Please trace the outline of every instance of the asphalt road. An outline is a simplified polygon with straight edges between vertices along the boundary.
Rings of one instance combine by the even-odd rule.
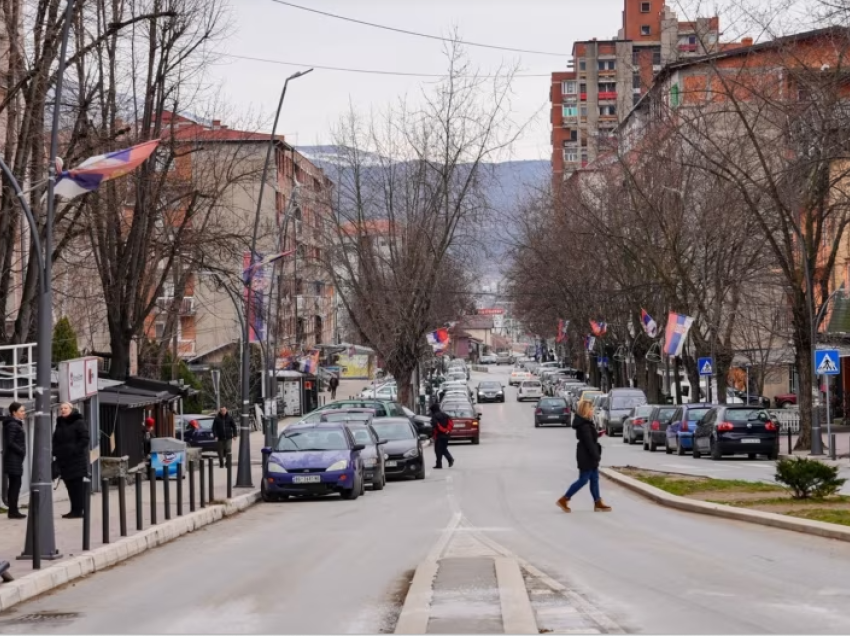
[[[515,402],[515,389],[508,389],[508,403],[483,405],[481,445],[453,444],[454,468],[429,472],[426,481],[391,483],[387,489],[348,503],[337,499],[259,505],[245,513],[0,615],[0,633],[371,633],[392,629],[406,579],[439,539],[455,511],[462,512],[465,523],[574,591],[627,632],[695,634],[710,633],[850,633],[850,574],[850,544],[664,509],[603,481],[603,497],[615,508],[611,514],[594,514],[587,490],[575,497],[572,515],[562,514],[553,503],[575,476],[573,431],[563,428],[533,429],[533,404]],[[626,458],[651,455],[616,439],[606,440],[605,463],[624,464]],[[673,464],[695,462],[689,458],[671,458],[662,454],[650,460]],[[507,367],[489,373],[507,380]],[[734,468],[762,475],[765,468]]]

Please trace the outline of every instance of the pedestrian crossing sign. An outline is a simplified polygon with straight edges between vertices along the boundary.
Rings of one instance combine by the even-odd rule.
[[[839,350],[817,350],[815,353],[815,367],[817,375],[839,375],[840,371],[839,360]]]
[[[698,360],[697,367],[699,371],[699,376],[709,376],[713,375],[713,360],[709,356],[704,358],[699,358]]]

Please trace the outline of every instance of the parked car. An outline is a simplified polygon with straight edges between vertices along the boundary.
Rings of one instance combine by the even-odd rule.
[[[345,420],[346,425],[354,437],[356,443],[366,446],[361,452],[361,458],[363,462],[363,471],[365,483],[375,491],[382,490],[386,484],[385,463],[385,452],[383,448],[387,441],[381,441],[372,426],[372,418],[367,422],[352,420]]]
[[[623,422],[633,408],[647,403],[646,395],[641,389],[627,388],[617,388],[609,390],[607,403],[600,413],[600,424],[608,436],[612,437],[618,433],[622,434]]]
[[[778,456],[778,439],[779,425],[771,421],[769,414],[765,409],[746,405],[714,406],[698,424],[693,439],[693,457],[699,459],[703,453],[710,455],[713,460],[720,460],[725,455],[746,454],[751,459],[755,459],[758,454],[766,455],[768,459],[775,460]]]
[[[396,402],[373,399],[369,399],[354,398],[331,402],[317,409],[302,417],[298,423],[315,423],[321,420],[322,413],[329,410],[352,409],[369,409],[373,411],[375,418],[404,416],[405,413],[402,406]]]
[[[509,386],[518,386],[522,381],[531,379],[531,374],[527,371],[516,369],[511,372],[509,379]]]
[[[577,409],[578,402],[582,400],[587,400],[592,401],[595,397],[604,395],[599,389],[591,387],[584,387],[584,388],[575,389],[572,407],[574,411]]]
[[[539,399],[543,396],[542,385],[539,380],[525,380],[520,383],[517,395],[517,401],[524,401],[530,399]]]
[[[558,397],[544,397],[538,402],[534,417],[535,427],[539,427],[546,424],[558,424],[567,427],[570,423],[570,409],[565,399]]]
[[[513,364],[514,356],[509,352],[500,352],[496,354],[496,365],[508,365]]]
[[[467,399],[471,401],[473,397],[473,391],[468,386],[465,381],[452,381],[450,382],[445,382],[438,393],[438,397],[440,401],[444,401],[446,394],[450,391],[459,391],[463,392],[467,395]]]
[[[477,400],[479,403],[486,402],[505,402],[505,395],[504,388],[499,381],[489,381],[481,381],[478,385],[476,393],[477,393]]]
[[[709,403],[682,404],[675,412],[670,423],[667,427],[665,441],[665,451],[669,454],[675,451],[681,456],[692,449],[693,434],[699,422],[714,405]]]
[[[279,437],[275,446],[263,449],[263,454],[269,457],[265,463],[261,485],[261,495],[264,501],[282,500],[292,496],[312,496],[338,493],[345,499],[355,499],[365,492],[364,466],[360,455],[366,446],[356,443],[352,434],[344,423],[338,422],[298,423],[288,426]]]
[[[385,463],[385,473],[388,478],[412,477],[417,480],[424,479],[426,475],[425,468],[425,460],[421,441],[428,439],[428,435],[416,431],[407,419],[394,417],[381,419],[373,422],[372,427],[381,441],[386,442],[383,448],[386,456]]]
[[[473,445],[478,445],[480,441],[480,423],[481,415],[475,411],[472,405],[458,402],[443,404],[442,409],[451,419],[453,423],[453,428],[451,436],[451,441],[465,440],[470,440]]]
[[[467,402],[472,403],[472,401],[467,390],[459,389],[448,389],[443,395],[442,402],[463,401]]]
[[[496,354],[482,354],[477,361],[481,365],[488,365],[497,363],[497,358]]]
[[[634,407],[629,416],[624,420],[623,431],[623,442],[632,445],[644,439],[645,426],[655,406],[656,405],[642,405],[644,406]]]
[[[592,418],[595,426],[598,431],[604,430],[604,426],[602,418],[602,414],[608,403],[608,396],[604,394],[593,396],[593,405]],[[578,407],[575,411],[578,412]]]
[[[212,424],[216,415],[194,414],[184,414],[180,416],[183,426],[183,438],[188,446],[200,448],[204,451],[217,451],[217,443],[212,430]]]
[[[774,398],[775,403],[777,408],[784,409],[793,407],[797,405],[798,401],[797,395],[792,393],[786,393],[784,394],[776,395]]]
[[[653,452],[657,450],[658,446],[666,444],[666,430],[674,415],[677,410],[677,406],[673,405],[659,405],[654,407],[644,428],[643,449]]]
[[[422,435],[427,439],[431,437],[433,433],[433,428],[430,416],[424,415],[418,415],[408,408],[403,406],[402,405],[402,410],[405,416],[410,422],[412,424],[417,435]]]
[[[369,398],[374,399],[394,401],[397,399],[398,389],[395,381],[371,388],[364,389],[360,394],[360,397],[365,399]]]
[[[532,372],[535,375],[540,375],[544,370],[551,369],[557,369],[560,367],[560,363],[552,361],[554,362],[549,362],[539,363]]]

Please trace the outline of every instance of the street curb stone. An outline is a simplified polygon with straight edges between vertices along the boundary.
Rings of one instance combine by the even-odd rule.
[[[601,468],[600,472],[609,479],[661,505],[681,510],[788,530],[833,539],[850,542],[850,528],[818,521],[796,518],[774,513],[751,510],[725,505],[693,500],[671,494],[639,481],[610,468]]]
[[[146,551],[167,543],[179,537],[243,511],[260,501],[260,490],[254,490],[247,493],[155,526],[150,527],[129,537],[120,539],[110,544],[39,570],[11,582],[0,585],[0,612],[78,579],[98,571],[106,569]]]

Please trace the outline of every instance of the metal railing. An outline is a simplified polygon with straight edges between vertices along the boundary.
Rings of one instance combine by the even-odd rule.
[[[24,399],[31,402],[34,398],[34,390],[36,382],[36,366],[35,355],[36,343],[26,343],[22,344],[0,346],[0,360],[5,361],[0,364],[0,391],[6,394],[11,394],[14,401],[20,401]],[[11,358],[11,363],[5,362]]]
[[[793,433],[799,433],[800,429],[800,413],[798,409],[780,409],[769,411],[772,419],[780,424],[780,428],[782,432],[786,432],[790,430]]]

